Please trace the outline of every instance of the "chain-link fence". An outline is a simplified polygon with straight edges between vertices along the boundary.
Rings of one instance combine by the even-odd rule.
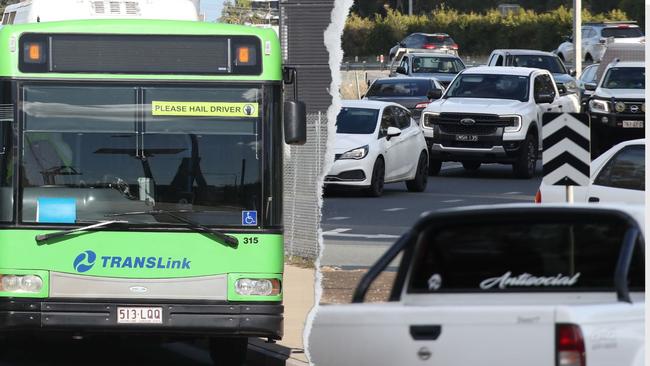
[[[318,228],[321,218],[319,203],[319,190],[317,186],[323,164],[323,157],[327,142],[327,114],[319,113],[307,115],[307,144],[300,146],[289,146],[285,148],[284,165],[284,217],[285,239],[285,254],[289,256],[295,256],[314,259],[318,256]]]

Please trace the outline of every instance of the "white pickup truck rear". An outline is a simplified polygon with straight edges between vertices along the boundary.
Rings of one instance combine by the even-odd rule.
[[[425,218],[399,240],[369,271],[359,284],[353,302],[361,302],[373,279],[401,252],[402,258],[390,301],[383,303],[355,303],[347,305],[324,305],[319,308],[309,339],[310,359],[317,366],[473,365],[496,366],[639,366],[644,365],[644,277],[643,238],[639,222],[641,209],[631,215],[604,207],[535,207],[527,206],[450,211]]]

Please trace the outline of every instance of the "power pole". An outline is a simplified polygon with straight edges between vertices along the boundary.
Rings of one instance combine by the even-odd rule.
[[[574,55],[574,65],[576,72],[576,78],[578,78],[582,71],[582,50],[581,27],[582,20],[581,18],[582,4],[582,0],[574,0],[574,16],[573,33]]]
[[[408,12],[409,16],[413,15],[413,0],[409,0],[409,10]]]

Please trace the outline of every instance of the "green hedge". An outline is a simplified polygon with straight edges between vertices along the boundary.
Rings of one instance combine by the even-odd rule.
[[[487,55],[495,48],[523,48],[545,50],[549,51],[555,49],[562,41],[562,36],[572,33],[572,10],[561,7],[550,12],[538,13],[531,11],[524,11],[504,17],[495,9],[482,14],[474,13],[461,13],[455,10],[445,9],[436,10],[427,15],[408,16],[395,11],[389,11],[386,17],[362,18],[352,13],[348,18],[342,38],[342,46],[346,56],[356,56],[387,55],[390,48],[407,35],[414,32],[442,32],[450,34],[459,45],[461,54],[472,55]],[[587,11],[583,11],[583,21],[627,20],[626,14],[618,9],[605,14],[592,14]]]

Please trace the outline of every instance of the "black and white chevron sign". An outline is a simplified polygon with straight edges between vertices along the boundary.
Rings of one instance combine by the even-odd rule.
[[[543,172],[543,182],[549,185],[586,186],[590,181],[590,122],[588,114],[568,113],[544,113],[542,120]]]

